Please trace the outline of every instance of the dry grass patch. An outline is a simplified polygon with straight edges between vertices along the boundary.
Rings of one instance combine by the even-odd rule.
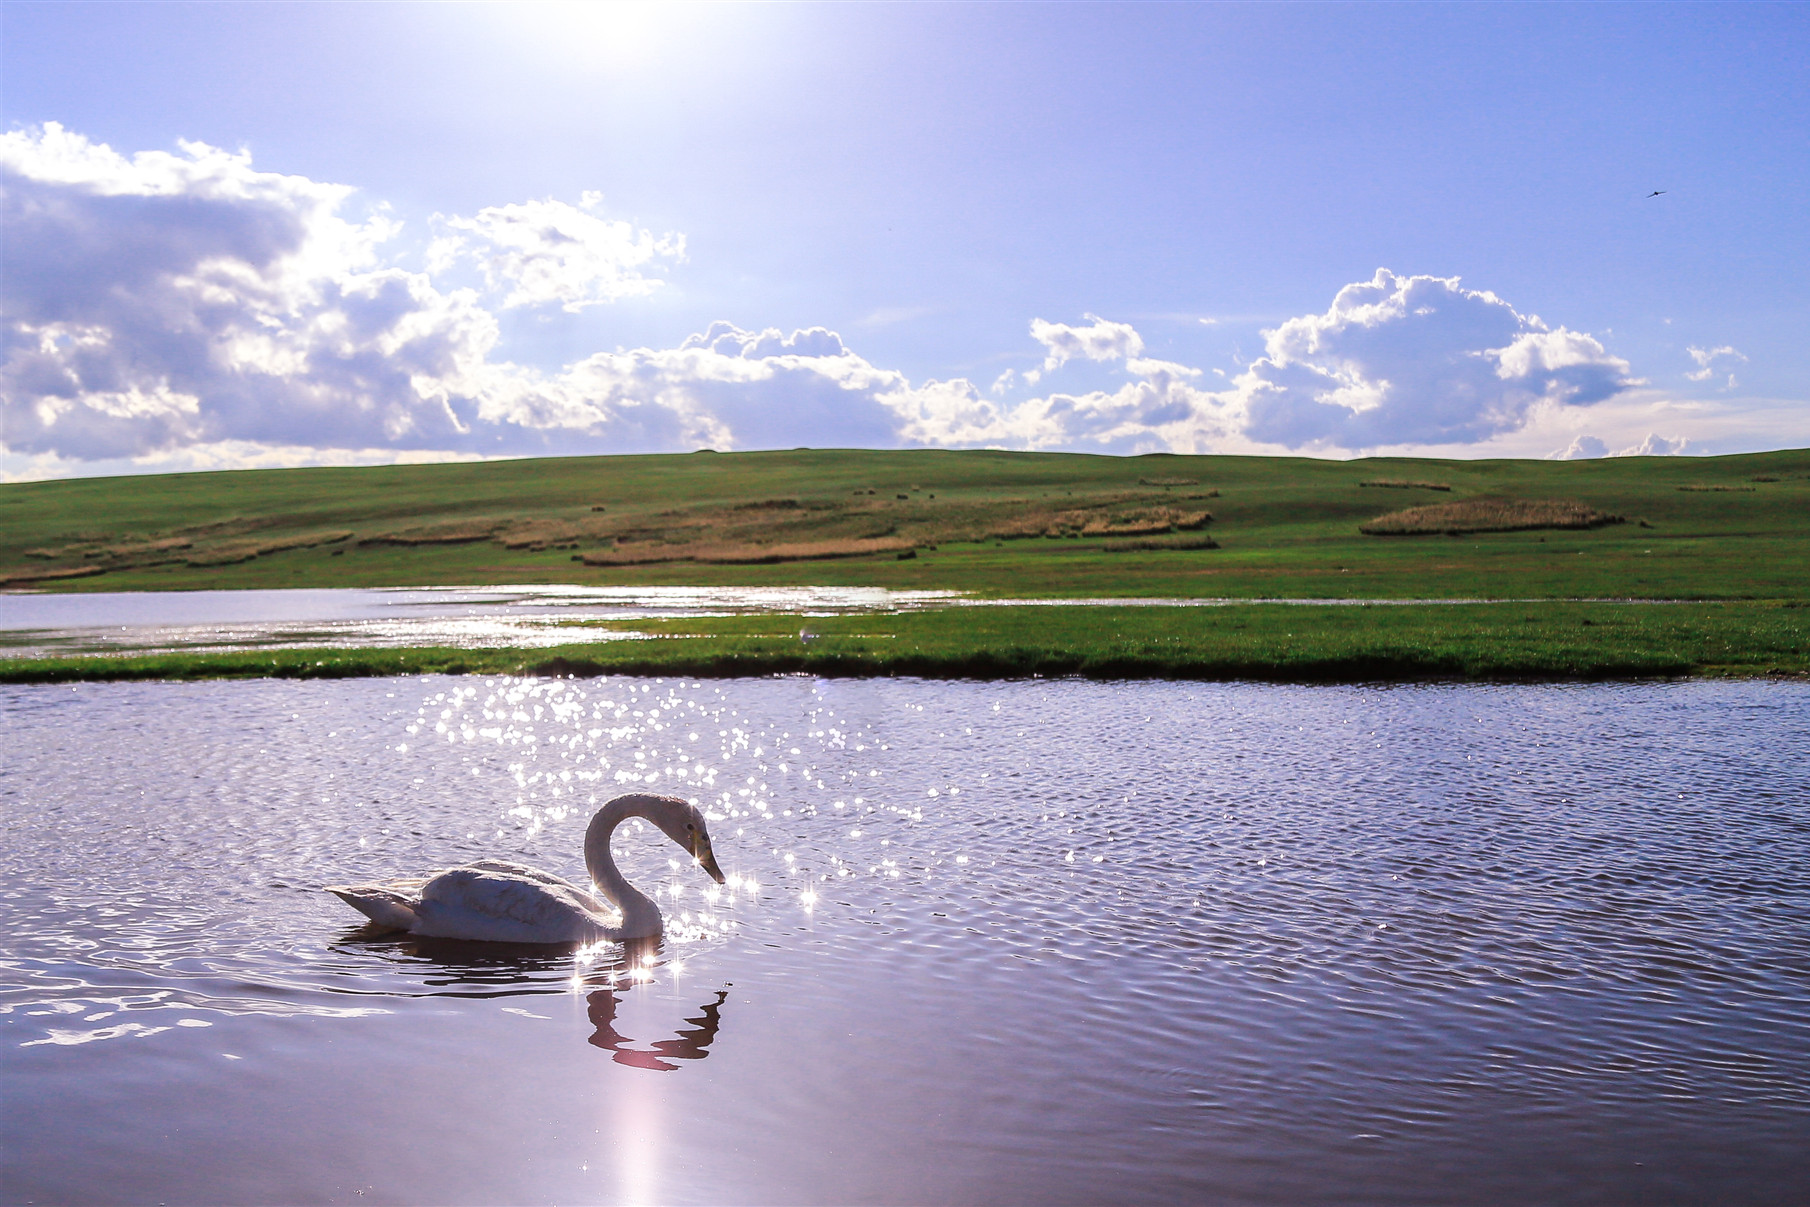
[[[468,523],[374,534],[358,540],[359,546],[397,546],[408,547],[475,543],[491,539],[502,525],[495,522]]]
[[[184,529],[174,536],[127,538],[86,535],[67,547],[27,550],[27,555],[37,560],[80,559],[86,563],[97,563],[80,567],[49,568],[7,581],[31,581],[88,576],[113,571],[174,564],[202,567],[226,566],[247,562],[263,554],[344,542],[354,536],[350,530],[317,531],[280,536],[248,537],[247,531],[257,526],[251,522],[237,518]]]
[[[1360,487],[1400,489],[1424,489],[1444,492],[1448,492],[1452,489],[1450,485],[1445,483],[1399,479],[1377,479],[1359,482]]]
[[[590,566],[620,566],[680,562],[711,564],[773,564],[798,561],[828,560],[902,553],[914,549],[911,542],[893,538],[876,538],[767,544],[708,542],[680,544],[656,543],[635,543],[583,554],[578,560]]]
[[[348,530],[311,533],[259,541],[233,541],[194,551],[179,559],[190,566],[217,566],[241,563],[262,555],[298,549],[341,543],[350,539],[354,534]],[[157,564],[155,562],[135,561],[137,565]]]
[[[1688,484],[1678,486],[1677,490],[1685,492],[1752,492],[1756,490],[1756,486],[1741,484]]]
[[[1114,553],[1127,552],[1177,550],[1205,550],[1219,548],[1218,544],[1212,537],[1201,535],[1166,539],[1156,538],[1105,542],[1102,546],[1103,551]]]
[[[1194,511],[1171,507],[1153,507],[1134,509],[1089,520],[1080,529],[1082,536],[1129,536],[1150,535],[1171,531],[1193,531],[1204,527],[1212,518],[1210,513],[1204,510]]]
[[[1521,500],[1485,497],[1451,503],[1412,508],[1384,515],[1359,526],[1359,532],[1370,535],[1452,534],[1539,529],[1590,529],[1625,522],[1625,518],[1576,502],[1556,500]]]
[[[982,533],[982,539],[1009,540],[1039,537],[1123,537],[1153,535],[1177,531],[1193,531],[1205,527],[1213,518],[1209,511],[1169,506],[1128,506],[1120,500],[1058,510],[1031,509],[1003,523],[990,524]],[[969,536],[950,535],[947,539],[974,539]]]
[[[193,542],[188,537],[177,536],[156,540],[129,542],[108,547],[105,551],[110,556],[123,558],[172,552],[192,548]]]
[[[0,587],[17,587],[62,580],[90,577],[106,573],[108,567],[96,566],[85,566],[81,567],[36,569],[0,578]]]

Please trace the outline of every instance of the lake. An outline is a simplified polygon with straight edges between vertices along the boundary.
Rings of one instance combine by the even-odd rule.
[[[1810,1186],[1810,686],[1784,683],[1345,687],[1150,683],[425,678],[1,687],[0,1196],[9,1202],[1362,1203],[1780,1203]],[[413,873],[489,854],[581,878],[580,837],[594,805],[628,789],[678,793],[705,805],[729,885],[720,891],[651,830],[617,836],[618,860],[667,912],[669,932],[657,952],[440,943],[373,934],[321,885]]]

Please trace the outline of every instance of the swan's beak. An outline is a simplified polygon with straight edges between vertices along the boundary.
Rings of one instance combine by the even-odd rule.
[[[715,860],[713,852],[707,839],[701,839],[697,844],[693,854],[700,867],[719,885],[725,883],[726,878]]]

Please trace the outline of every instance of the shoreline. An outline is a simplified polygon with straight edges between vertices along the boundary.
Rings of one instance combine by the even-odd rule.
[[[906,677],[991,680],[1069,677],[1114,680],[1253,681],[1282,683],[1429,682],[1574,682],[1698,678],[1810,678],[1810,607],[1787,601],[1758,603],[1492,602],[1457,609],[1442,605],[1252,604],[1237,608],[1019,606],[831,616],[784,614],[690,617],[594,622],[589,626],[612,638],[547,646],[264,647],[0,658],[0,684],[249,678],[335,678],[454,674],[719,678],[812,675],[830,678]]]

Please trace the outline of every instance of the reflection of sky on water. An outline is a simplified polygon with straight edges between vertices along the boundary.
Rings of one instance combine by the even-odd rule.
[[[528,945],[425,938],[362,926],[348,931],[338,947],[343,954],[369,956],[390,965],[407,967],[421,987],[413,991],[391,987],[380,991],[340,988],[340,992],[380,993],[385,996],[505,999],[581,993],[592,1030],[588,1043],[609,1053],[616,1064],[665,1073],[683,1067],[672,1062],[702,1060],[717,1037],[728,989],[698,990],[699,1004],[677,1020],[669,1018],[653,1024],[668,1034],[660,1039],[647,1032],[645,1019],[627,1035],[618,1028],[625,996],[665,975],[679,1000],[688,1000],[677,990],[684,971],[683,959],[664,960],[661,939],[582,945]],[[504,1013],[541,1021],[557,1021],[555,1016],[524,1005],[503,1007]],[[698,938],[696,926],[678,926],[680,947]],[[181,1025],[206,1026],[204,1022],[184,1019]],[[118,1038],[111,1033],[88,1038]]]
[[[58,594],[0,593],[0,658],[56,654],[146,652],[171,649],[332,648],[451,646],[462,648],[537,648],[577,642],[644,639],[646,634],[588,627],[586,621],[756,613],[821,615],[897,611],[947,604],[956,593],[837,587],[613,587],[530,586],[456,589],[336,589]]]
[[[1422,604],[1467,605],[1486,600],[1254,599],[1109,598],[977,599],[954,591],[901,591],[856,587],[581,587],[564,585],[461,588],[376,588],[62,594],[0,593],[0,658],[89,653],[139,653],[184,649],[424,647],[539,648],[572,643],[648,639],[648,633],[590,627],[585,622],[738,614],[830,615],[897,612],[946,607],[1053,606],[1223,607],[1256,604],[1361,606]]]
[[[1608,1185],[1632,1201],[1784,1201],[1810,1170],[1806,837],[1809,693],[1797,684],[1284,688],[1246,684],[474,678],[0,688],[5,839],[0,849],[0,1184],[38,1200],[293,1201],[364,1195],[369,1201],[1563,1202]],[[616,861],[669,918],[660,948],[519,949],[371,935],[319,885],[504,857],[577,878],[584,826],[598,802],[631,788],[681,794],[705,808],[729,885],[710,884],[650,828],[618,832]]]

